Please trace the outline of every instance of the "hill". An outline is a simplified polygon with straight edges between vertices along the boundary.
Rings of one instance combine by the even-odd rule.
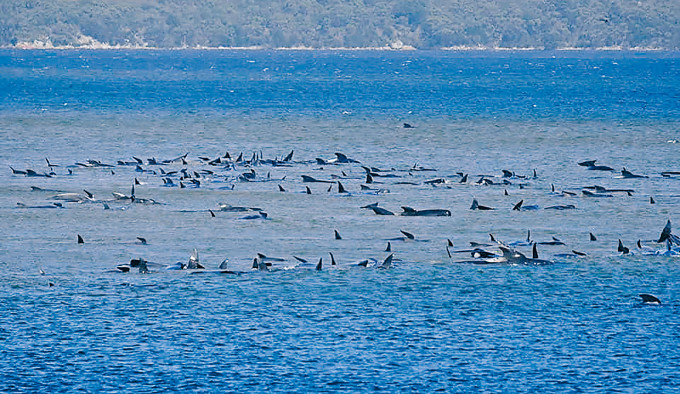
[[[308,47],[312,48],[410,46],[422,49],[457,47],[558,48],[565,47],[588,48],[608,47],[680,49],[680,0],[552,0],[492,0],[486,1],[464,0],[260,0],[256,2],[243,0],[223,1],[209,0],[5,0],[0,5],[0,46],[134,46],[167,48],[186,47]]]

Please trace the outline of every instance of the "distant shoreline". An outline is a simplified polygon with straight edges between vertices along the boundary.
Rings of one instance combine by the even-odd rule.
[[[552,49],[548,49],[541,47],[496,47],[474,46],[460,46],[422,49],[409,46],[357,47],[322,47],[318,48],[310,47],[279,47],[275,48],[262,46],[230,47],[209,47],[205,46],[183,47],[162,47],[100,44],[96,45],[71,45],[59,46],[39,42],[35,43],[20,43],[16,45],[0,46],[2,50],[86,50],[99,51],[122,50],[157,51],[389,51],[398,52],[421,51],[468,52],[586,52],[594,51],[601,52],[678,52],[680,49],[675,49],[651,47],[623,47],[619,46],[599,47],[560,47]]]

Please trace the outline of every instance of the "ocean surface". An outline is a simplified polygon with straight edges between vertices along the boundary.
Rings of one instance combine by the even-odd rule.
[[[680,172],[680,135],[680,53],[653,52],[131,51],[0,51],[0,392],[271,392],[480,392],[673,392],[680,383],[680,257],[664,254],[665,245],[655,243],[667,221],[680,226]],[[486,243],[485,250],[499,252],[489,234],[530,257],[529,229],[543,264],[485,264],[471,256],[469,242]],[[401,216],[402,208],[450,210],[451,216]],[[195,248],[205,270],[172,270],[177,262],[186,263]],[[257,253],[278,258],[266,272],[250,269]],[[116,269],[139,257],[149,262],[149,274]],[[590,160],[612,167],[612,171],[590,170],[576,163]],[[362,207],[376,202],[396,215],[378,215]],[[657,295],[662,305],[642,304],[641,293]],[[582,193],[595,184],[610,190],[593,197]],[[470,210],[473,199],[495,210]],[[332,183],[303,183],[302,174]],[[216,270],[225,258],[234,275]],[[379,268],[390,253],[394,259],[389,269]],[[644,178],[621,178],[623,168]],[[511,210],[521,199],[529,210]],[[259,208],[235,213],[229,206]],[[619,240],[631,253],[616,251]],[[374,175],[370,185],[363,165]],[[349,193],[338,193],[338,180]],[[62,200],[65,193],[81,202]]]

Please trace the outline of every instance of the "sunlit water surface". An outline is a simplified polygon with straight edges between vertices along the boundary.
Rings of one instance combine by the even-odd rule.
[[[656,240],[667,219],[680,224],[680,178],[662,178],[661,171],[680,171],[680,73],[677,54],[345,52],[76,52],[4,52],[0,52],[0,183],[0,368],[0,391],[361,391],[671,391],[680,383],[679,257],[644,256],[634,242]],[[537,242],[560,238],[566,246],[539,246],[539,254],[555,264],[539,266],[458,264],[470,254],[446,255],[447,237],[460,250],[470,241],[489,242],[489,232],[507,243],[525,239],[527,229]],[[73,164],[91,159],[113,164],[133,157],[167,159],[188,153],[188,165],[168,164],[163,170],[215,171],[197,188],[163,187],[161,176],[135,171],[135,167],[83,168]],[[240,276],[155,269],[149,274],[115,272],[115,266],[139,257],[164,265],[187,261],[193,248],[211,271],[226,257]],[[294,167],[253,166],[261,182],[238,182],[235,177],[251,168],[207,165],[197,157],[262,153],[265,159],[284,156],[294,149]],[[115,202],[66,203],[62,209],[17,208],[17,201],[32,206],[50,205],[56,192],[31,191],[31,187],[81,193],[85,188],[99,200],[112,200],[112,192],[128,193],[136,176],[136,196],[163,203],[151,205]],[[396,213],[403,207],[450,209],[451,217],[379,216],[359,207],[375,202]],[[293,254],[311,262],[293,269],[266,272],[249,271],[257,252],[287,259],[283,266],[294,266]],[[383,261],[388,240],[402,236],[399,229],[415,234],[416,242],[392,240],[393,269],[359,268],[356,262],[369,258]],[[377,178],[374,187],[390,190],[376,195],[359,190],[366,177],[362,165],[394,170],[398,178]],[[270,220],[241,220],[247,213],[220,212],[218,203],[263,208]],[[580,188],[592,185],[636,190],[606,198],[584,198]],[[329,184],[302,184],[300,174],[327,180],[339,175],[350,196],[327,190]],[[9,167],[47,172],[45,157],[57,165],[53,178],[14,176]],[[503,168],[529,178],[511,179],[512,185],[476,185],[482,173],[499,183]],[[527,206],[576,205],[576,210],[511,211],[522,198]],[[362,164],[320,165],[314,158],[332,159],[340,151]],[[589,171],[575,163],[589,159],[614,167],[615,172]],[[662,300],[660,307],[640,304],[639,293],[652,293]],[[617,179],[622,167],[649,178]],[[496,211],[470,211],[473,197]],[[616,249],[620,238],[634,253],[623,257]],[[422,183],[441,176],[451,183],[436,187]],[[551,187],[578,193],[573,198],[551,194]],[[413,164],[438,171],[408,173]],[[588,253],[580,258],[559,256],[572,250]],[[470,174],[468,184],[460,184],[458,172]],[[312,269],[320,257],[325,260],[322,272]],[[328,267],[331,251],[339,267]],[[334,228],[344,237],[335,241]],[[662,248],[646,241],[645,248]]]

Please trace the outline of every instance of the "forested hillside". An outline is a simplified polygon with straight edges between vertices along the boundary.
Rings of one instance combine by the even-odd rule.
[[[670,49],[680,49],[680,0],[361,0],[7,0],[0,1],[0,46],[38,46],[44,44],[57,46],[112,45],[162,47],[234,47],[259,46],[270,48],[303,46],[317,48],[350,47],[399,47],[400,43],[422,49],[450,47],[488,47],[556,48],[567,47],[590,48],[620,46],[624,48],[643,47]]]

